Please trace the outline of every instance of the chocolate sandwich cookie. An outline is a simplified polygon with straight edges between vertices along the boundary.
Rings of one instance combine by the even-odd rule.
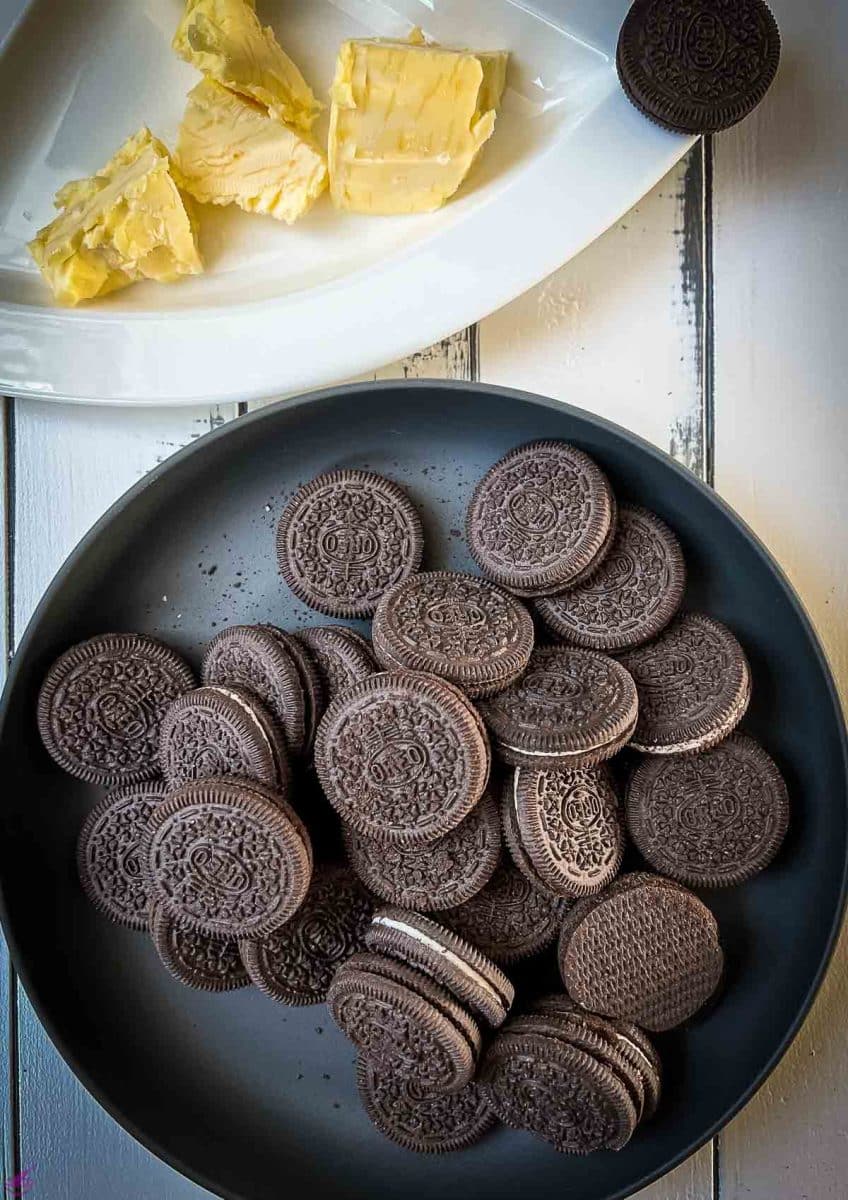
[[[312,608],[335,617],[363,617],[372,615],[383,592],[418,569],[423,551],[423,533],[420,518],[406,493],[396,483],[368,471],[345,469],[322,474],[301,488],[289,502],[278,525],[277,550],[281,574],[297,597]]]
[[[343,833],[348,857],[356,872],[370,890],[384,900],[402,907],[422,911],[430,911],[462,904],[483,888],[494,873],[501,855],[501,829],[497,805],[489,795],[485,795],[469,815],[445,837],[421,847],[389,845],[368,838],[345,825]]]
[[[765,868],[773,860],[786,834],[789,818],[789,799],[786,784],[774,761],[754,739],[738,732],[709,751],[687,757],[646,758],[632,776],[627,791],[626,808],[628,829],[634,842],[646,861],[657,871],[690,886],[715,887],[739,884]]]
[[[315,765],[323,790],[341,818],[360,834],[393,844],[412,846],[435,841],[449,833],[474,809],[485,789],[490,765],[488,742],[477,713],[460,691],[441,679],[424,674],[398,671],[374,675],[346,691],[331,704],[320,723],[315,746]]]
[[[292,917],[306,896],[312,872],[312,853],[308,835],[299,818],[278,793],[253,781],[221,778],[189,783],[174,792],[154,809],[142,840],[142,867],[149,899],[161,905],[177,924],[218,938],[260,937],[277,929]]]
[[[607,478],[589,456],[564,441],[538,441],[513,449],[487,472],[474,491],[466,515],[466,536],[471,555],[486,576],[519,596],[555,595],[571,587],[598,565],[611,544],[615,526],[615,501]]]
[[[297,635],[311,654],[320,675],[326,704],[330,703],[344,691],[378,671],[378,667],[366,642],[341,626],[325,626],[305,629]]]
[[[491,961],[469,942],[421,914],[394,907],[386,907],[377,910],[365,935],[365,942],[369,949],[389,956],[424,972],[461,1000],[476,1014],[484,1018],[490,1026],[495,1027],[503,1022],[514,1000],[514,988],[507,976]]]
[[[643,1092],[643,1105],[639,1120],[648,1120],[655,1114],[662,1094],[662,1064],[658,1053],[647,1035],[632,1023],[613,1020],[585,1010],[576,1005],[564,994],[557,993],[541,997],[532,1004],[530,1013],[554,1016],[566,1027],[573,1022],[603,1037],[627,1062],[640,1076]]]
[[[86,782],[109,786],[145,781],[158,775],[159,727],[165,713],[172,701],[197,685],[189,665],[165,644],[143,634],[102,634],[70,648],[52,665],[40,689],[37,707],[37,724],[43,744],[54,761],[68,773]]]
[[[364,1058],[359,1058],[357,1070],[358,1090],[366,1113],[375,1127],[389,1139],[405,1149],[421,1153],[442,1153],[464,1149],[476,1142],[494,1125],[496,1118],[481,1090],[472,1082],[459,1091],[448,1095],[421,1095],[415,1081],[397,1076],[393,1071],[382,1068]]]
[[[624,93],[644,115],[665,128],[685,134],[712,134],[738,123],[757,106],[772,83],[778,67],[781,45],[777,23],[763,0],[703,0],[681,4],[680,0],[635,0],[620,30],[615,64]]]
[[[625,842],[617,797],[607,771],[602,767],[553,771],[516,768],[511,781],[511,802],[514,808],[514,819],[510,821],[510,831],[521,844],[521,861],[529,860],[535,875],[550,893],[575,898],[598,892],[612,880],[621,866]]]
[[[235,940],[209,936],[196,930],[179,926],[161,905],[153,905],[150,917],[150,927],[153,943],[162,963],[175,979],[186,986],[199,990],[214,992],[225,992],[249,986],[250,981],[239,954],[238,944]]]
[[[243,939],[239,944],[242,959],[252,981],[266,995],[286,1005],[310,1005],[325,1001],[334,974],[341,963],[365,946],[364,936],[372,915],[373,901],[352,871],[342,865],[316,869],[308,892],[301,906],[283,927],[258,939]]]
[[[480,1028],[447,991],[422,973],[379,954],[360,953],[351,957],[336,971],[326,1000],[334,1021],[367,1060],[399,1077],[414,1079],[420,1096],[459,1092],[473,1079],[481,1044]]]
[[[478,1078],[480,1088],[498,1118],[511,1128],[528,1131],[547,1141],[560,1152],[584,1155],[603,1149],[621,1149],[630,1138],[637,1124],[637,1114],[628,1090],[615,1072],[592,1055],[559,1039],[534,1032],[514,1033],[505,1028],[498,1033],[483,1059]]]
[[[293,757],[301,756],[307,743],[308,703],[302,671],[291,650],[270,626],[234,626],[222,631],[209,644],[202,663],[202,680],[205,685],[243,688],[255,695],[273,716],[285,739],[287,748]]]
[[[326,705],[326,699],[321,674],[311,653],[298,637],[275,626],[265,624],[261,627],[272,634],[293,659],[300,679],[305,701],[305,727],[303,755],[311,752],[318,723]]]
[[[170,788],[176,788],[191,781],[214,777],[232,776],[254,780],[273,788],[286,791],[289,779],[288,757],[283,738],[269,712],[252,693],[237,687],[205,686],[181,696],[169,707],[162,720],[160,738],[160,757],[163,773]]]
[[[636,726],[638,707],[636,687],[627,670],[613,659],[596,652],[557,646],[535,648],[526,673],[506,690],[479,702],[479,710],[493,737],[498,756],[510,764],[553,770],[569,767],[590,767],[613,755],[629,741]]]
[[[634,883],[626,876],[612,884],[606,893],[577,905],[565,919],[559,945],[560,972],[569,996],[584,1008],[658,1032],[679,1026],[707,1002],[720,984],[724,960],[717,923],[711,912],[698,898],[679,885],[641,874]]]
[[[620,509],[615,537],[609,553],[589,578],[560,596],[540,598],[533,605],[547,627],[568,644],[608,652],[619,652],[642,644],[657,636],[675,615],[682,601],[686,579],[685,565],[680,545],[675,535],[659,517],[643,508],[624,506]]]
[[[751,692],[751,677],[744,651],[730,630],[716,620],[699,613],[684,613],[677,616],[656,641],[622,655],[620,661],[634,678],[639,699],[639,720],[631,741],[632,748],[650,754],[686,754],[708,749],[730,734],[742,718],[748,706]]]
[[[110,793],[90,811],[83,824],[78,838],[76,855],[79,878],[86,896],[102,912],[117,923],[139,930],[148,929],[148,900],[141,867],[141,839],[151,814],[166,796],[166,787],[160,780],[122,787]]]
[[[459,906],[433,914],[438,922],[467,940],[496,963],[508,965],[539,953],[555,940],[568,905],[567,900],[552,896],[536,887],[511,864],[502,863],[486,886],[472,898]]]
[[[375,652],[384,667],[426,671],[451,681],[472,697],[490,695],[504,688],[525,670],[533,647],[534,633],[531,617],[520,601],[487,580],[458,572],[435,571],[421,573],[401,582],[384,594],[374,615],[372,633]]]

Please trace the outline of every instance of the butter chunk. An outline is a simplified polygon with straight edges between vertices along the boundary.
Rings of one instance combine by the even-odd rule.
[[[286,124],[308,133],[323,107],[317,99],[297,67],[279,45],[272,29],[261,25],[252,0],[187,0],[185,11],[172,43],[176,53],[203,73],[231,90],[254,100]]]
[[[289,224],[303,215],[327,186],[326,158],[309,137],[277,120],[259,105],[224,88],[212,79],[205,79],[190,92],[177,143],[176,160],[185,187],[199,202],[226,205],[234,203],[246,211],[270,215]]]
[[[126,141],[107,165],[90,178],[68,183],[57,192],[54,203],[63,211],[48,225],[39,231],[28,247],[59,304],[74,305],[147,278],[170,283],[185,274],[199,274],[203,270],[192,217],[179,190],[166,147],[145,127]]]
[[[420,43],[368,39],[346,41],[340,49],[331,95],[329,162],[331,198],[338,208],[361,213],[390,214],[426,212],[440,208],[461,186],[480,150],[494,130],[496,112],[504,87],[508,55],[505,51],[476,53]]]

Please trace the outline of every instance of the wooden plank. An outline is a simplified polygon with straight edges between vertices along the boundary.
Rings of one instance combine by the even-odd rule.
[[[88,528],[123,491],[173,451],[234,415],[234,409],[124,410],[16,401],[13,427],[15,451],[14,584],[13,635],[18,640],[35,605],[65,556]],[[153,1157],[119,1127],[82,1088],[53,1047],[32,1010],[21,987],[16,994],[20,1113],[19,1167],[34,1164],[33,1193],[56,1200],[78,1200],[83,1196],[108,1196],[120,1200],[148,1200],[153,1196],[177,1200],[200,1200],[208,1195]]]
[[[618,422],[665,449],[705,479],[712,453],[709,402],[710,335],[706,319],[709,307],[705,275],[704,215],[707,204],[708,160],[700,144],[612,229],[537,287],[482,322],[479,331],[479,368],[481,380],[552,395]],[[709,1144],[675,1171],[639,1194],[642,1200],[712,1200],[715,1147]]]
[[[848,489],[845,484],[848,420],[845,392],[848,356],[845,328],[844,248],[848,234],[848,165],[844,135],[848,114],[843,58],[848,36],[848,6],[824,0],[773,0],[784,43],[783,60],[775,86],[759,110],[740,126],[715,140],[715,323],[716,485],[750,523],[788,572],[818,629],[844,698],[848,697],[848,640],[845,622],[848,598]],[[723,1136],[719,1175],[721,1200],[836,1200],[846,1195],[845,1168],[848,1151],[848,1042],[844,1032],[848,999],[848,938],[844,934],[825,984],[804,1029],[773,1076]]]

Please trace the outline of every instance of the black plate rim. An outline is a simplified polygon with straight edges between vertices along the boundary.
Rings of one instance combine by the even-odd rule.
[[[366,397],[373,392],[400,390],[410,393],[437,390],[462,396],[482,393],[563,412],[625,441],[629,446],[668,467],[719,509],[735,525],[758,557],[764,561],[784,591],[797,616],[826,683],[839,736],[843,771],[848,791],[848,732],[839,696],[827,657],[803,602],[779,563],[741,516],[708,485],[646,439],[620,425],[564,401],[498,385],[464,381],[419,379],[415,380],[387,380],[333,386],[291,398],[238,417],[238,429],[270,419],[281,409],[292,409],[343,397]],[[13,933],[8,915],[4,881],[0,877],[0,920],[12,965],[42,1026],[68,1067],[109,1116],[151,1153],[193,1182],[224,1200],[244,1200],[243,1194],[221,1189],[221,1185],[162,1147],[108,1098],[104,1089],[89,1074],[55,1027],[43,1002],[31,986],[27,960]],[[121,495],[79,541],[56,573],[34,611],[12,659],[0,703],[0,744],[4,733],[10,698],[22,663],[36,637],[41,617],[62,591],[66,579],[123,510],[164,475],[178,468],[191,456],[231,434],[237,422],[230,422],[176,452]],[[733,1104],[705,1131],[666,1161],[661,1169],[648,1172],[609,1196],[609,1200],[624,1200],[674,1169],[707,1143],[737,1115],[770,1076],[795,1039],[815,999],[831,961],[842,926],[848,900],[848,857],[846,853],[836,908],[822,957],[796,1014],[771,1057]]]

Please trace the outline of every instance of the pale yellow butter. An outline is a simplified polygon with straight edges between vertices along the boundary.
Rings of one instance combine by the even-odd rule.
[[[253,0],[187,0],[185,11],[173,40],[173,48],[179,56],[205,74],[233,91],[253,99],[286,124],[308,133],[323,106],[316,98],[300,71],[280,46],[271,28],[261,26]]]
[[[461,186],[481,148],[494,131],[496,113],[505,83],[508,52],[471,52],[421,44],[420,39],[404,42],[371,39],[346,41],[340,49],[331,94],[329,161],[331,197],[337,208],[363,213],[396,214],[432,211],[442,206]]]
[[[187,106],[179,134],[175,157],[186,188],[199,202],[226,205],[234,203],[247,211],[269,215],[290,224],[306,212],[327,186],[326,158],[308,136],[280,122],[264,108],[206,78],[189,93]]]
[[[70,182],[56,193],[55,204],[63,211],[29,243],[29,249],[59,303],[73,305],[144,279],[171,282],[186,274],[197,274],[203,271],[189,202],[181,194],[166,147],[144,127],[125,142],[109,163],[91,178]]]

